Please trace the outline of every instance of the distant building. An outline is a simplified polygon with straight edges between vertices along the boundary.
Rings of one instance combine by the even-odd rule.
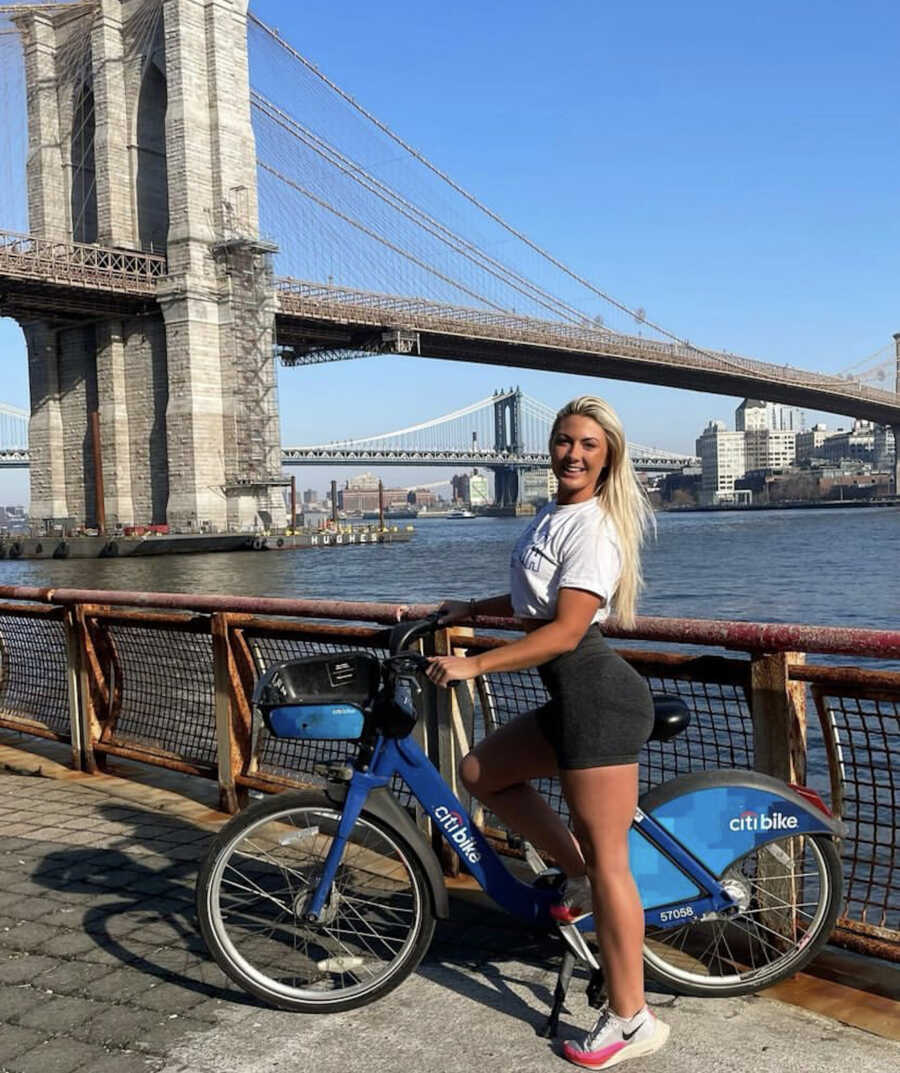
[[[558,482],[551,469],[547,467],[522,471],[522,477],[521,496],[522,500],[539,506],[544,504],[555,495],[558,486]]]
[[[735,410],[735,431],[745,431],[764,430],[794,432],[802,430],[805,424],[803,412],[797,408],[780,405],[753,399],[745,399]]]
[[[828,436],[828,430],[826,424],[818,423],[811,428],[798,432],[796,440],[796,460],[801,461],[813,457],[817,457],[821,448]]]
[[[876,468],[887,470],[892,469],[898,448],[893,429],[888,426],[876,425],[874,430],[873,461]]]
[[[779,469],[792,464],[796,457],[796,442],[797,432],[760,428],[745,431],[745,471],[763,469]]]
[[[760,430],[772,427],[772,405],[761,400],[745,399],[735,410],[735,428],[737,432],[744,432],[750,430]]]
[[[696,454],[700,457],[701,467],[700,500],[701,505],[709,506],[737,500],[735,489],[735,480],[743,476],[746,469],[745,460],[745,436],[743,431],[730,432],[723,421],[715,420],[710,422],[696,441]]]
[[[487,476],[475,470],[469,479],[469,504],[474,507],[477,506],[487,506],[490,502],[490,496]]]
[[[475,469],[471,474],[466,473],[454,475],[451,480],[452,498],[453,502],[467,506],[484,506],[490,503],[488,480],[487,476]]]
[[[470,475],[466,473],[453,475],[451,479],[451,498],[452,502],[460,504],[468,504],[469,500],[469,485]]]
[[[318,502],[318,492],[312,489],[308,489],[303,492],[302,501],[305,505],[310,505]]]
[[[870,421],[855,419],[850,430],[838,430],[836,434],[827,437],[818,450],[818,456],[833,462],[838,462],[844,459],[856,461],[875,462],[876,426]],[[882,438],[882,449],[887,440]]]
[[[351,513],[378,511],[379,505],[378,478],[367,472],[347,481],[344,489],[338,492],[338,507],[347,513]],[[395,506],[405,506],[407,502],[407,489],[385,488],[383,492],[383,502],[386,509]]]
[[[425,488],[418,488],[411,490],[408,494],[407,499],[410,504],[420,507],[432,507],[437,503],[438,497],[432,490]]]
[[[693,506],[699,503],[702,490],[702,466],[691,466],[665,475],[659,487],[660,496],[663,503],[669,503],[676,506]]]

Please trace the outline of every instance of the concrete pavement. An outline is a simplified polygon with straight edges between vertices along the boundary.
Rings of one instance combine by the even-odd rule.
[[[266,1073],[288,1069],[341,1073],[394,1071],[521,1073],[568,1069],[552,1044],[534,1033],[545,1015],[554,980],[556,947],[471,898],[454,898],[451,922],[440,925],[432,948],[418,973],[385,999],[347,1014],[322,1016],[288,1014],[259,1007],[231,985],[208,959],[196,930],[193,909],[193,881],[207,842],[222,817],[206,806],[170,792],[109,777],[88,779],[49,761],[11,764],[20,771],[39,768],[46,777],[0,772],[0,1069],[5,1073]],[[757,1073],[764,1068],[800,1073],[853,1069],[853,1073],[895,1073],[900,1067],[900,1044],[769,997],[706,1000],[650,994],[660,1016],[673,1026],[668,1047],[627,1067],[648,1073],[686,1073],[705,1068],[721,1073]],[[589,1025],[594,1015],[576,978],[562,1021],[563,1037]],[[900,1034],[900,1004],[874,995],[866,1000],[876,1032]],[[0,746],[0,771],[15,751]]]

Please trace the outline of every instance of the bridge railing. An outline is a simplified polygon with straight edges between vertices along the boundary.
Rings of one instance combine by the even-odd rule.
[[[855,380],[815,373],[786,365],[780,366],[749,358],[679,342],[666,342],[600,328],[443,304],[422,299],[412,299],[309,282],[285,277],[276,281],[282,312],[299,315],[314,313],[331,319],[404,329],[456,333],[468,326],[479,336],[509,341],[570,348],[582,351],[725,372],[750,373],[768,382],[786,383],[840,393],[852,392],[855,397],[896,404],[897,394],[866,386]]]
[[[384,652],[386,624],[394,622],[400,609],[392,605],[0,587],[0,728],[70,743],[74,766],[101,770],[112,755],[216,780],[224,808],[237,809],[250,789],[269,791],[321,783],[314,767],[324,759],[351,755],[352,744],[284,742],[270,738],[254,717],[249,698],[260,670],[276,662],[324,651],[364,648]],[[641,765],[642,789],[679,774],[706,768],[754,768],[817,789],[848,828],[842,847],[846,902],[833,940],[862,951],[900,961],[900,886],[894,848],[900,817],[900,644],[900,632],[642,618],[632,632],[607,631],[622,642],[621,652],[648,679],[654,691],[681,694],[694,714],[692,726],[672,742],[648,744]],[[419,728],[429,752],[455,787],[457,762],[473,741],[546,699],[538,674],[523,671],[493,675],[453,694],[426,690],[429,709]],[[436,652],[480,650],[509,642],[513,621],[482,619],[435,636]],[[548,779],[542,788],[560,809],[564,807],[557,782]],[[485,831],[504,850],[512,853],[504,831],[487,826]],[[420,616],[427,609],[413,606],[405,617]]]
[[[0,230],[0,274],[24,277],[38,281],[151,295],[155,292],[156,282],[167,273],[166,257],[155,254],[47,238]]]

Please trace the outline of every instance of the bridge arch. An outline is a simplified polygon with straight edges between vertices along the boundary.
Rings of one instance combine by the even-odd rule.
[[[168,184],[165,131],[165,122],[167,107],[167,85],[164,67],[165,62],[161,38],[142,74],[134,118],[135,208],[138,240],[142,249],[160,252],[166,250],[169,222]]]
[[[86,79],[75,93],[70,142],[71,168],[70,208],[73,240],[77,242],[90,243],[96,242],[98,234],[98,219],[94,146],[95,136],[95,119],[93,85],[91,79]]]

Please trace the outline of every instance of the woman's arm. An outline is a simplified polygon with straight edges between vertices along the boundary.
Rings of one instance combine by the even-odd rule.
[[[467,601],[449,600],[442,603],[439,609],[442,625],[451,625],[462,620],[479,616],[504,617],[513,617],[514,614],[509,593],[500,595]]]
[[[584,635],[599,607],[603,605],[604,600],[595,594],[580,589],[564,588],[558,593],[556,618],[511,644],[470,657],[443,656],[431,658],[427,675],[436,684],[446,687],[450,682],[470,679],[490,672],[519,670],[540,665],[576,647]]]

